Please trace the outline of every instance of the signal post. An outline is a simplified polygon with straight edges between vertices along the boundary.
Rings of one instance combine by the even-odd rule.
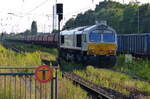
[[[63,4],[61,3],[57,3],[56,6],[56,12],[58,16],[58,32],[59,30],[58,37],[58,51],[59,51],[58,55],[59,53],[58,58],[58,62],[61,66],[60,59],[60,54],[61,54],[60,50],[61,52],[60,47],[60,23],[63,18]],[[56,96],[55,94],[56,98],[57,99],[58,99],[58,72],[56,68]]]

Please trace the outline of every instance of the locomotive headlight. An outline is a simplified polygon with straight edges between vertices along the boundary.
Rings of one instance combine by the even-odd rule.
[[[93,50],[90,51],[93,53],[97,52],[93,49]]]
[[[114,50],[109,50],[108,53],[110,54],[114,54]]]
[[[91,53],[95,53],[95,50],[93,49],[90,50]]]
[[[88,52],[90,53],[88,54],[95,54],[96,51],[94,49],[90,49]]]

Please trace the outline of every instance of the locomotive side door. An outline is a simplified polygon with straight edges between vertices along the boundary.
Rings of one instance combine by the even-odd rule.
[[[87,48],[87,35],[84,31],[82,34],[82,49],[84,52]]]
[[[77,47],[81,47],[82,45],[82,34],[77,34],[77,38],[76,43]]]

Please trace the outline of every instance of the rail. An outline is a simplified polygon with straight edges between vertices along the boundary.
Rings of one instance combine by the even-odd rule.
[[[101,97],[107,99],[120,99],[124,98],[128,99],[129,97],[123,95],[113,90],[104,88],[91,82],[87,80],[72,72],[63,72],[63,76],[70,80],[72,80],[72,81],[77,83],[82,86],[88,89],[97,94],[99,95],[96,97]]]
[[[65,71],[63,74],[64,78],[65,77],[80,84],[81,85],[95,92],[104,97],[108,99],[113,99],[113,96],[110,95],[102,89],[101,89],[96,85],[89,81],[84,79],[76,74],[72,72],[66,73]]]
[[[19,49],[13,46],[9,46],[6,42],[4,43],[5,42],[1,43],[4,44],[2,45],[6,47],[4,48],[10,49],[16,52],[22,53],[26,51],[22,49]]]

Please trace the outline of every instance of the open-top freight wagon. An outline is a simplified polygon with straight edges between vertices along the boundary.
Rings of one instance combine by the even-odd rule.
[[[150,33],[142,33],[144,34],[140,33],[142,34],[122,34],[118,35],[118,51],[116,52],[123,54],[132,54],[133,56],[148,57],[150,58]]]

